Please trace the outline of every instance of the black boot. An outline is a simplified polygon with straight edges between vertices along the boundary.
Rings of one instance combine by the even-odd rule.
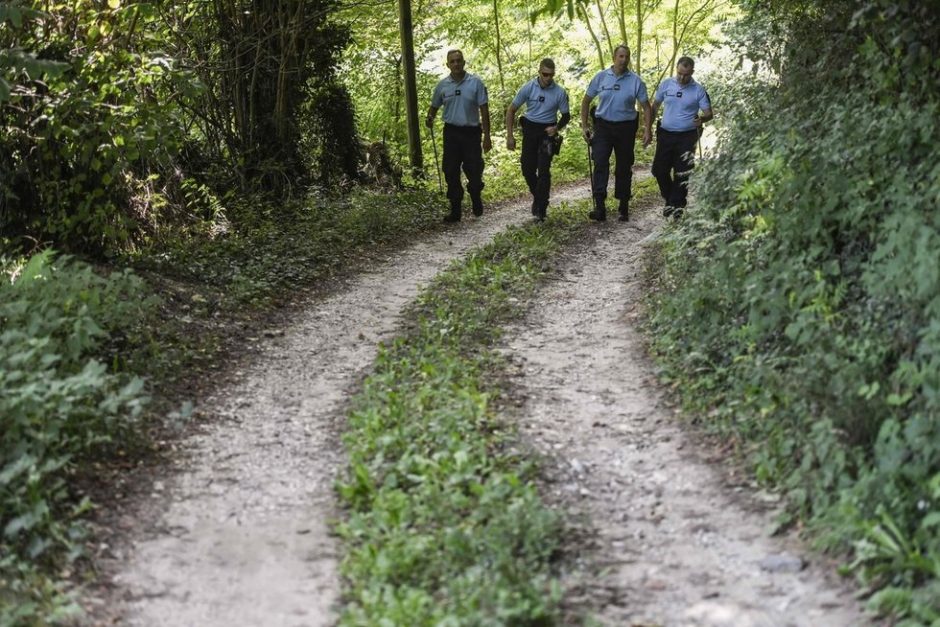
[[[483,204],[481,196],[477,195],[471,195],[471,200],[472,212],[474,216],[479,217],[483,215]]]
[[[536,208],[536,220],[539,222],[545,222],[547,215],[547,205],[545,206],[540,206]]]
[[[593,211],[589,213],[588,217],[592,220],[599,222],[603,222],[606,221],[606,213],[605,200],[601,198],[595,198],[594,207],[595,207]]]
[[[448,223],[455,223],[461,221],[461,203],[452,201],[451,204],[450,213],[443,218],[443,222]]]
[[[619,205],[619,216],[618,220],[621,222],[625,222],[629,221],[629,214],[628,201],[621,198]]]

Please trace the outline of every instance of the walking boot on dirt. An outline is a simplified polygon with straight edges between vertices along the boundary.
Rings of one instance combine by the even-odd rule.
[[[479,189],[470,185],[467,185],[467,192],[470,196],[470,206],[473,210],[473,214],[478,218],[483,215],[483,186],[481,183]]]
[[[629,203],[628,199],[619,199],[619,216],[618,220],[621,222],[625,222],[629,221]]]
[[[483,215],[483,204],[482,199],[479,193],[475,194],[471,193],[471,200],[472,212],[474,216],[479,217]]]
[[[460,222],[461,218],[461,205],[460,201],[451,201],[450,213],[444,216],[443,222],[448,223],[453,223]]]
[[[601,197],[595,197],[594,207],[595,206],[593,211],[589,213],[588,217],[593,221],[602,222],[606,221],[606,212],[605,199]]]

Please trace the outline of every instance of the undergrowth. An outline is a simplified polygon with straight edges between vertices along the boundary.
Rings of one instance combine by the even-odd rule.
[[[354,401],[345,438],[351,460],[348,475],[337,488],[350,513],[339,529],[348,547],[342,570],[348,584],[343,625],[548,625],[558,620],[559,589],[551,574],[551,560],[559,544],[560,519],[542,504],[533,484],[534,467],[507,446],[513,434],[495,419],[492,400],[500,392],[493,383],[498,362],[491,350],[503,323],[520,313],[524,298],[533,292],[545,263],[583,223],[583,211],[553,209],[547,224],[511,229],[437,278],[424,293],[409,317],[415,321],[405,335],[380,351],[374,371]]]
[[[665,235],[650,261],[654,292],[648,305],[651,345],[663,361],[667,378],[677,383],[687,410],[709,427],[741,443],[759,481],[784,491],[790,503],[788,523],[808,525],[820,547],[845,557],[845,574],[855,574],[870,596],[872,609],[910,624],[940,624],[940,289],[937,143],[940,138],[940,108],[934,79],[938,46],[936,15],[919,6],[847,1],[802,4],[780,24],[756,7],[746,25],[753,40],[767,43],[769,59],[784,63],[783,75],[756,74],[715,89],[730,125],[717,158],[697,171],[698,207]],[[803,97],[806,84],[821,86],[810,103]],[[783,31],[793,40],[785,46],[774,39]]]

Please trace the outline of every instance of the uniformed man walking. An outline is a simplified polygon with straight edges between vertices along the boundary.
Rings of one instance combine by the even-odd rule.
[[[544,221],[549,201],[551,181],[550,167],[555,151],[555,142],[561,137],[557,134],[571,119],[567,92],[554,81],[555,65],[553,59],[545,58],[540,61],[537,76],[523,85],[506,111],[507,149],[515,150],[516,144],[513,132],[516,112],[523,107],[527,110],[520,120],[522,128],[522,145],[520,159],[522,173],[533,197],[532,212],[538,221]]]
[[[659,106],[664,104],[664,114],[656,133],[657,143],[651,172],[656,179],[665,204],[663,215],[667,217],[672,215],[678,219],[687,203],[687,192],[688,178],[694,166],[695,149],[703,124],[713,118],[710,99],[705,89],[693,79],[694,60],[684,55],[677,62],[675,77],[664,80],[656,90],[652,109],[655,116]]]
[[[588,216],[593,220],[606,221],[606,202],[611,153],[615,153],[616,159],[614,196],[619,202],[619,219],[626,222],[629,218],[629,203],[632,193],[632,167],[635,160],[634,147],[639,124],[636,103],[640,104],[643,110],[644,131],[643,142],[645,148],[651,141],[652,114],[645,83],[634,73],[629,70],[630,49],[622,44],[615,49],[612,66],[596,74],[591,81],[582,100],[580,113],[583,137],[591,145],[594,164],[592,187],[595,209]],[[592,133],[588,120],[590,103],[599,95],[599,100]]]
[[[450,50],[447,54],[447,65],[451,73],[438,83],[434,90],[426,121],[427,128],[432,128],[438,108],[444,107],[443,166],[451,212],[444,218],[444,222],[458,222],[461,218],[461,208],[463,193],[460,173],[462,168],[468,180],[467,187],[471,200],[473,215],[480,216],[484,213],[481,194],[484,184],[482,178],[484,165],[482,151],[488,152],[492,147],[488,106],[488,95],[486,87],[480,78],[465,71],[465,61],[461,50]]]

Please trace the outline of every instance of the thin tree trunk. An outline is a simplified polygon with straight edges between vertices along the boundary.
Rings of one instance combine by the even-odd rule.
[[[709,14],[708,8],[713,11],[719,7],[717,3],[712,6],[714,0],[706,0],[689,15],[686,19],[683,25],[682,31],[678,32],[679,15],[678,10],[680,1],[676,0],[675,15],[673,25],[673,48],[669,64],[664,67],[660,74],[657,84],[662,81],[667,72],[671,72],[686,34],[693,21],[697,15],[701,14],[697,23],[701,23]]]
[[[603,48],[592,26],[585,6],[579,3],[577,7],[580,12],[580,16],[585,24],[596,47],[599,61],[599,68],[602,69],[605,67],[605,61]]]
[[[599,16],[606,39],[608,47],[609,56],[612,57],[613,53],[614,43],[609,30],[602,5],[601,4],[601,0],[596,0],[596,4]],[[607,63],[603,62],[602,61],[601,67],[603,68]]]
[[[496,45],[495,50],[498,73],[501,91],[505,93],[505,87],[503,70],[501,56],[501,41],[499,15],[498,0],[493,0],[493,8],[495,27]]]
[[[637,35],[637,41],[634,56],[635,62],[634,71],[638,76],[641,70],[642,64],[643,25],[645,17],[643,9],[643,0],[636,0]]]
[[[619,0],[619,5],[618,18],[621,37],[621,42],[625,45],[629,44],[628,43],[627,33],[625,21],[625,0]]]
[[[405,101],[407,120],[410,163],[415,176],[420,176],[423,172],[423,161],[421,141],[419,129],[419,117],[417,99],[416,74],[416,66],[414,52],[413,29],[410,0],[398,0],[399,10],[400,30],[404,67]]]
[[[528,60],[527,67],[531,67],[533,63],[532,52],[532,26],[531,11],[529,3],[529,0],[526,0],[526,14],[527,34],[528,54],[527,56]]]

